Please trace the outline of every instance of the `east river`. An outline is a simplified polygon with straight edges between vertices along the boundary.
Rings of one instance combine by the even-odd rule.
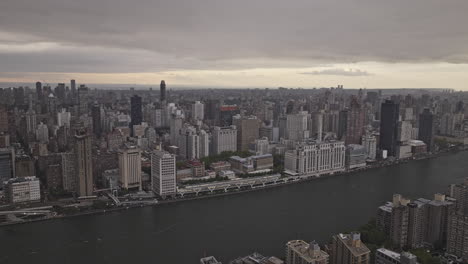
[[[81,216],[0,228],[0,263],[42,264],[59,263],[96,263],[131,264],[135,263],[180,264],[199,263],[199,258],[210,255],[225,263],[234,258],[257,251],[263,254],[284,257],[284,244],[291,239],[316,240],[323,244],[335,233],[352,230],[365,223],[374,215],[378,206],[391,199],[393,193],[400,193],[411,198],[425,197],[430,198],[437,192],[444,192],[449,184],[461,182],[468,174],[468,152],[461,152],[432,159],[416,161],[384,168],[314,180],[307,182],[233,195],[128,210],[100,215]]]

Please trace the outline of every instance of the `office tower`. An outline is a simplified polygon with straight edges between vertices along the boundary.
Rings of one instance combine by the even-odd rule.
[[[331,142],[324,142],[320,143],[312,142],[306,142],[296,146],[295,150],[290,150],[285,153],[285,157],[284,166],[286,173],[296,175],[296,174],[303,175],[308,175],[330,173],[341,171],[344,171],[345,167],[345,147],[344,142],[336,141]]]
[[[57,98],[53,95],[55,94],[51,93],[46,97],[46,112],[52,115],[56,113],[57,111],[57,107],[58,103],[57,102]]]
[[[41,122],[38,126],[37,124],[36,135],[37,142],[38,141],[42,143],[48,143],[49,141],[49,134],[47,125]]]
[[[70,82],[71,86],[70,84],[72,94],[76,93],[76,81],[72,79]]]
[[[362,138],[365,119],[365,112],[364,108],[355,96],[351,102],[350,108],[347,112],[346,119],[346,126],[344,135],[345,137],[345,145],[352,144],[360,144],[361,136]]]
[[[432,151],[433,147],[434,133],[434,116],[428,108],[427,108],[423,110],[423,111],[419,116],[419,124],[418,139],[423,141],[427,146],[427,150],[428,152]]]
[[[131,96],[131,126],[129,127],[133,128],[134,125],[140,125],[142,122],[142,99],[140,96],[136,95],[135,94],[132,98]]]
[[[0,132],[9,132],[9,131],[8,112],[5,106],[0,106]]]
[[[220,114],[217,114],[217,118],[220,120],[216,120],[216,123],[220,126],[229,126],[233,124],[233,117],[238,114],[240,114],[240,110],[238,106],[236,105],[222,105],[216,112]]]
[[[17,177],[21,177],[36,176],[34,161],[29,156],[22,154],[24,155],[16,156],[15,159],[15,176]]]
[[[40,201],[41,198],[40,193],[40,185],[39,180],[34,176],[29,177],[13,178],[5,182],[4,190],[5,188],[5,196],[10,203],[18,203],[25,202]]]
[[[66,127],[70,127],[71,113],[66,111],[66,109],[62,108],[60,112],[57,113],[57,123],[59,127],[66,126]]]
[[[85,129],[81,128],[76,131],[75,138],[75,152],[77,163],[77,171],[78,177],[77,192],[79,196],[89,196],[93,195],[93,183],[92,150],[91,138]]]
[[[170,133],[170,143],[173,145],[178,145],[179,142],[178,141],[180,134],[180,130],[182,129],[183,123],[183,117],[179,115],[172,115],[169,121]]]
[[[14,168],[15,160],[15,156],[14,149],[2,148],[4,149],[0,149],[0,188],[4,187],[3,186],[3,183],[11,178],[15,177],[15,166]]]
[[[193,120],[204,120],[204,104],[199,101],[197,101],[193,104],[192,105],[192,114]]]
[[[40,82],[36,82],[36,93],[38,101],[41,101],[42,99],[42,83]]]
[[[166,100],[166,85],[164,80],[162,80],[160,84],[160,100],[161,102],[165,102]]]
[[[412,125],[410,121],[403,120],[399,122],[398,123],[398,127],[397,140],[400,144],[408,141],[411,140],[412,132]]]
[[[317,142],[320,142],[322,140],[323,126],[323,120],[324,116],[322,112],[316,112],[311,115],[311,123],[309,127],[310,132],[309,136],[316,139]]]
[[[26,124],[26,130],[28,134],[32,134],[35,133],[37,126],[36,113],[33,108],[32,101],[32,94],[29,94],[29,106],[25,116]]]
[[[416,256],[408,252],[402,252],[401,254],[384,248],[380,248],[376,250],[375,255],[375,264],[418,264]]]
[[[102,132],[101,123],[101,108],[99,104],[94,104],[92,107],[91,111],[92,117],[93,131],[96,136],[97,137],[99,138],[100,137]]]
[[[221,153],[225,151],[237,151],[237,130],[235,126],[229,126],[227,127],[214,127],[212,133],[212,145],[213,149],[212,151],[214,155],[220,154]]]
[[[175,155],[169,153],[164,151],[157,150],[152,153],[151,158],[151,168],[152,186],[153,192],[160,196],[164,198],[168,196],[176,196],[176,160]]]
[[[233,117],[233,125],[235,125],[237,130],[237,151],[248,151],[250,144],[254,142],[255,140],[259,138],[259,134],[260,122],[255,116],[243,117],[237,115]]]
[[[297,114],[291,114],[287,115],[286,124],[286,132],[288,139],[299,141],[309,138],[308,120],[310,116],[306,111],[302,111]]]
[[[362,139],[362,144],[365,148],[366,150],[366,154],[368,159],[374,160],[376,159],[377,149],[377,140],[375,136],[371,135],[364,135]]]
[[[79,114],[81,115],[86,114],[88,113],[89,89],[84,85],[80,85],[80,86],[78,89],[78,96]]]
[[[386,100],[381,107],[380,133],[380,150],[388,150],[388,155],[392,156],[396,156],[397,140],[398,131],[399,109],[399,104],[395,103],[390,100]]]
[[[63,188],[65,191],[74,192],[77,190],[78,186],[77,172],[77,168],[78,162],[77,164],[76,154],[73,152],[65,152],[60,154],[62,169],[62,180]]]
[[[348,119],[349,113],[349,109],[344,109],[339,112],[338,123],[338,129],[337,136],[339,140],[345,140],[346,135],[347,131]]]
[[[370,264],[370,250],[366,246],[360,239],[360,233],[353,232],[349,234],[339,234],[332,237],[330,260],[330,264]]]
[[[329,256],[326,252],[321,250],[318,244],[314,241],[310,243],[310,244],[302,240],[293,240],[286,243],[286,259],[285,264],[329,264]]]
[[[57,97],[60,101],[60,102],[64,102],[65,100],[65,94],[66,96],[65,91],[66,93],[65,83],[59,83],[57,87],[55,89],[55,93]]]
[[[141,153],[140,149],[134,146],[125,146],[118,151],[119,168],[119,182],[121,187],[125,189],[134,188],[142,189],[141,170]]]

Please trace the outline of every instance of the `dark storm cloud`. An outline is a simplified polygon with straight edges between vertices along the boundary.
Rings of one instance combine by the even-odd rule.
[[[198,69],[215,69],[226,67],[282,67],[314,61],[326,63],[372,61],[399,62],[427,62],[440,61],[460,63],[468,63],[468,15],[468,1],[464,0],[402,0],[386,1],[364,0],[299,0],[295,1],[273,0],[239,0],[235,1],[213,0],[136,0],[132,1],[114,0],[2,0],[0,6],[0,61],[6,61],[13,69],[27,67],[29,71],[42,66],[48,70],[101,71],[127,71],[156,70],[161,68]],[[58,43],[62,48],[44,46],[45,51],[38,49],[33,57],[28,49],[34,50],[37,43]],[[0,70],[5,71],[5,65]]]
[[[325,70],[306,72],[302,72],[299,74],[312,75],[327,75],[346,76],[352,77],[359,76],[366,76],[373,75],[369,73],[369,72],[357,69],[351,69],[347,70],[343,69],[325,69]]]

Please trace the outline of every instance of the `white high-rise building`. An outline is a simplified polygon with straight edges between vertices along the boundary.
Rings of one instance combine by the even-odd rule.
[[[284,165],[286,173],[291,174],[297,174],[301,175],[308,174],[321,174],[338,172],[345,170],[345,153],[346,151],[344,142],[338,141],[332,141],[328,142],[319,143],[315,142],[306,142],[296,146],[295,150],[286,151]]]
[[[375,136],[371,135],[366,135],[362,137],[362,144],[366,150],[366,154],[368,159],[374,160],[376,159],[377,147],[377,140]]]
[[[227,127],[214,127],[212,134],[212,139],[213,154],[216,155],[221,153],[225,151],[236,151],[237,149],[237,130],[235,126],[231,126]]]
[[[305,111],[302,111],[297,114],[293,114],[287,115],[286,126],[286,132],[288,139],[300,141],[304,139],[309,138],[308,121],[310,115]]]
[[[49,134],[47,125],[41,122],[37,127],[36,132],[36,138],[39,142],[43,143],[47,143],[49,140]]]
[[[192,106],[192,114],[193,120],[203,120],[204,118],[204,104],[199,101],[196,101]]]
[[[200,130],[199,134],[200,140],[200,151],[199,158],[208,157],[210,154],[210,138],[208,133],[204,130]]]
[[[57,114],[57,123],[59,127],[66,126],[66,127],[70,127],[70,122],[71,116],[70,112],[68,112],[64,109],[62,109],[60,113],[59,111]]]
[[[125,146],[124,148],[120,149],[118,153],[119,167],[119,174],[120,178],[119,182],[121,187],[125,189],[134,188],[142,189],[141,170],[141,153],[140,149],[134,146]]]
[[[167,152],[158,150],[153,152],[151,156],[151,167],[152,187],[153,191],[161,197],[174,196],[176,195],[176,156]]]

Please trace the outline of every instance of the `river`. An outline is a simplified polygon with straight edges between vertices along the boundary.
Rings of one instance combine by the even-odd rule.
[[[443,192],[449,184],[461,182],[468,174],[468,152],[460,152],[433,159],[416,161],[384,168],[373,169],[368,171],[319,179],[307,182],[234,195],[141,208],[100,215],[82,216],[0,228],[0,263],[42,264],[59,263],[127,263],[186,264],[199,262],[199,258],[210,255],[225,263],[234,258],[257,251],[265,255],[284,257],[284,244],[291,239],[316,240],[323,244],[335,233],[349,231],[367,222],[369,218],[374,216],[378,206],[391,199],[393,193],[400,193],[411,198],[425,197],[430,198],[437,192]]]

